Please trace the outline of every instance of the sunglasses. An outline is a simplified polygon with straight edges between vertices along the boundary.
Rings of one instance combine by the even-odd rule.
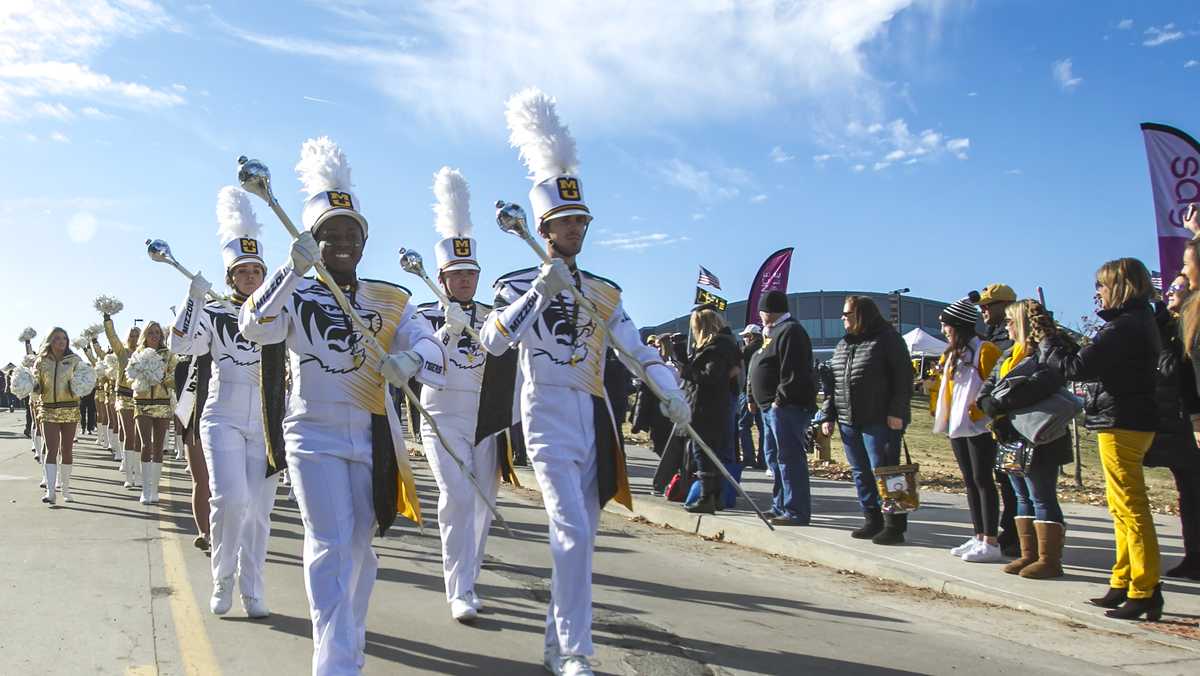
[[[1180,283],[1176,283],[1169,286],[1166,293],[1171,294],[1178,293],[1185,290],[1188,285]]]

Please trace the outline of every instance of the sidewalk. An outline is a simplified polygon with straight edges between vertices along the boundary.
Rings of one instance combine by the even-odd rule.
[[[920,510],[910,515],[905,545],[887,547],[851,538],[848,533],[862,524],[862,516],[852,483],[814,478],[812,484],[814,524],[807,527],[779,527],[772,533],[739,498],[738,508],[709,516],[688,515],[680,505],[650,495],[650,483],[658,460],[649,449],[630,445],[627,449],[631,488],[634,495],[634,514],[611,501],[606,510],[628,517],[639,516],[656,523],[708,537],[716,537],[767,552],[952,595],[1038,613],[1099,629],[1163,641],[1200,652],[1200,630],[1200,582],[1163,578],[1166,605],[1162,624],[1134,623],[1105,618],[1103,610],[1087,604],[1086,599],[1104,594],[1113,559],[1111,519],[1105,508],[1064,503],[1067,531],[1063,578],[1040,582],[1002,573],[1002,564],[972,564],[953,557],[947,552],[972,534],[965,496],[922,490]],[[1155,514],[1165,570],[1183,556],[1179,518]],[[771,485],[761,471],[747,471],[741,485],[764,512],[769,508]],[[523,487],[539,488],[529,468],[518,468]]]

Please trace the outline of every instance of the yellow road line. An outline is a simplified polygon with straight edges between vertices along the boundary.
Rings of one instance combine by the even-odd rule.
[[[172,591],[169,597],[172,616],[184,671],[190,676],[218,676],[221,672],[210,640],[204,627],[203,615],[196,603],[195,596],[189,581],[179,536],[161,530],[161,538],[165,581]],[[166,485],[170,485],[169,474]]]

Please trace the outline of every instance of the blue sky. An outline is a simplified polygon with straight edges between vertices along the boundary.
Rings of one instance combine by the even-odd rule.
[[[1049,303],[1069,324],[1091,310],[1091,274],[1103,260],[1130,254],[1158,267],[1152,202],[1139,122],[1156,120],[1200,135],[1200,5],[1189,2],[1092,2],[869,0],[726,3],[563,2],[379,2],[360,0],[279,3],[8,0],[0,10],[0,143],[10,160],[0,165],[0,228],[3,238],[0,363],[20,356],[15,336],[28,324],[44,335],[56,323],[76,332],[96,319],[90,299],[103,292],[125,301],[122,326],[134,317],[166,319],[187,288],[176,272],[145,258],[146,237],[166,238],[184,264],[220,279],[214,208],[217,189],[235,181],[235,157],[245,153],[268,162],[282,203],[298,221],[301,196],[292,169],[304,139],[327,133],[344,147],[372,230],[361,274],[404,283],[423,301],[430,296],[396,265],[396,249],[405,245],[433,256],[432,174],[444,164],[461,169],[470,182],[485,281],[533,262],[525,246],[494,228],[490,204],[497,198],[525,201],[529,183],[504,130],[503,101],[522,86],[536,85],[559,99],[559,112],[577,138],[586,197],[595,216],[582,264],[623,284],[628,312],[643,326],[686,312],[700,263],[719,276],[729,300],[742,299],[760,260],[780,246],[796,246],[790,290],[912,288],[912,294],[949,301],[993,281],[1006,281],[1024,297],[1043,285]],[[286,256],[287,237],[269,209],[255,201],[272,265]]]

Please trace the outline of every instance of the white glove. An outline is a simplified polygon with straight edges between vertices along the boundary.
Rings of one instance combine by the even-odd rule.
[[[319,246],[310,231],[305,231],[291,244],[290,255],[293,269],[298,276],[302,276],[308,272],[320,258]]]
[[[456,302],[451,302],[445,311],[445,319],[448,334],[452,336],[460,336],[466,327],[470,325],[470,318],[462,308]]]
[[[395,354],[391,354],[383,359],[380,372],[388,383],[396,387],[406,384],[419,372],[423,364],[423,358],[414,351],[406,351]]]
[[[660,403],[660,408],[663,414],[672,421],[675,425],[682,426],[690,423],[691,419],[691,414],[690,407],[681,391],[676,390]]]
[[[534,280],[532,288],[545,298],[552,298],[574,285],[574,279],[566,263],[561,259],[553,259],[552,264],[542,264],[538,277]]]
[[[212,288],[211,283],[206,280],[201,273],[197,273],[191,282],[189,289],[189,297],[197,301],[202,301],[206,295]]]

